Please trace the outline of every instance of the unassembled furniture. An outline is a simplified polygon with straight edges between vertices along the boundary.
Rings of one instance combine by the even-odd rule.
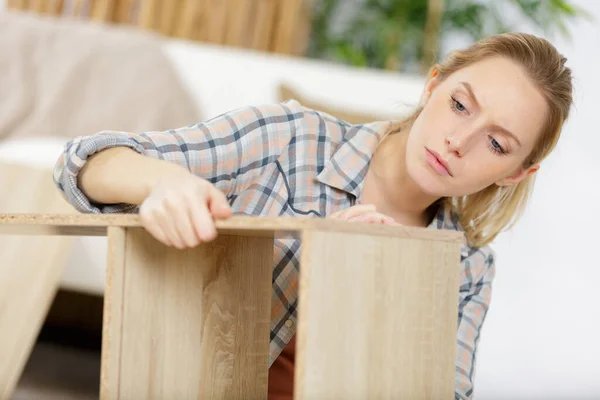
[[[218,239],[190,249],[180,250],[162,245],[143,228],[137,215],[29,214],[0,214],[0,234],[22,237],[85,235],[108,235],[109,247],[104,312],[101,385],[101,399],[266,399],[267,388],[274,238],[287,236],[301,239],[298,319],[287,324],[297,324],[295,399],[337,398],[350,399],[382,398],[405,399],[453,399],[454,385],[460,251],[463,235],[456,232],[397,226],[381,226],[313,218],[275,218],[240,216],[217,222]],[[39,297],[38,292],[50,293],[58,281],[56,270],[47,282],[42,259],[28,269],[28,278],[23,280],[17,267],[20,254],[4,255],[0,272],[0,398],[8,398],[40,324],[23,323],[28,315],[41,315],[48,306],[48,295]],[[35,253],[39,240],[28,251]]]

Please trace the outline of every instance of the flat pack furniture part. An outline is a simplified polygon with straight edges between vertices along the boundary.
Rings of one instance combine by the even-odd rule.
[[[290,235],[303,240],[301,245],[295,384],[295,399],[335,398],[354,399],[372,398],[421,399],[454,398],[454,385],[460,253],[463,234],[455,231],[365,224],[309,218],[235,216],[216,223],[219,236],[215,241],[189,249],[181,250],[162,245],[146,232],[137,215],[22,215],[0,215],[0,233],[43,235],[108,235],[109,247],[103,330],[101,398],[106,400],[139,398],[150,399],[267,399],[267,387],[274,237]]]

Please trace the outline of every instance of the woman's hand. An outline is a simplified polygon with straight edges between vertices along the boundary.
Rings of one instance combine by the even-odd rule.
[[[343,210],[338,211],[330,215],[328,218],[338,220],[342,220],[352,222],[358,222],[375,223],[391,225],[397,224],[393,218],[377,212],[376,210],[376,206],[371,204],[367,204],[363,205],[356,205]]]
[[[159,180],[150,190],[149,194],[140,206],[139,214],[143,225],[157,240],[169,246],[173,246],[180,249],[197,246],[202,242],[209,242],[217,237],[214,219],[226,219],[233,213],[224,194],[208,181],[184,170]]]

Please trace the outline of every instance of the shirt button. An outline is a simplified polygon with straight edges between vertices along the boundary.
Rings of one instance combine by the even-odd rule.
[[[293,321],[290,319],[288,319],[285,323],[285,324],[287,328],[291,328],[293,325]]]

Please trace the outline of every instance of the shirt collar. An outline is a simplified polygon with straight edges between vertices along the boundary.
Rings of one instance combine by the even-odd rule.
[[[371,158],[380,141],[391,126],[391,122],[378,122],[365,125],[355,125],[350,127],[345,133],[340,144],[322,170],[317,176],[317,180],[322,183],[327,185],[352,194],[358,200],[360,199],[365,178]]]
[[[390,127],[392,122],[377,122],[366,125],[359,125],[351,126],[345,133],[341,143],[317,177],[317,181],[353,195],[358,201],[361,197],[364,181],[372,155],[383,137]],[[450,206],[441,206],[428,227],[432,229],[446,229],[464,232],[459,222],[458,217],[452,210]]]

